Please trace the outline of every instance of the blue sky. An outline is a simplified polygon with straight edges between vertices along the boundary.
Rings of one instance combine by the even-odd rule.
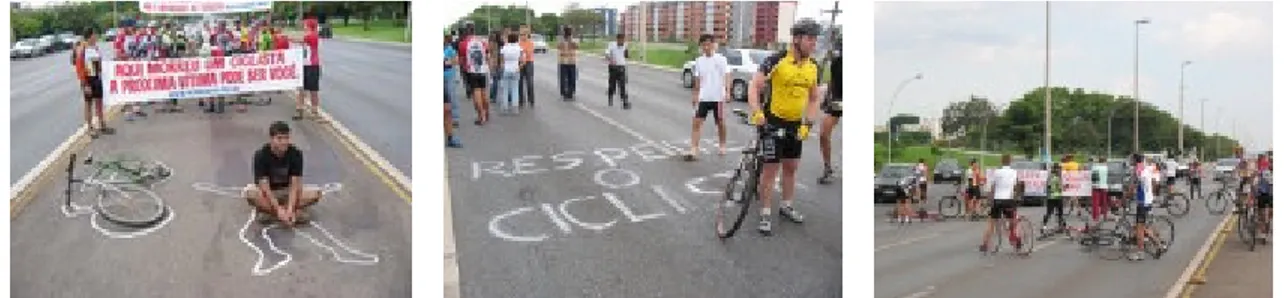
[[[1204,123],[1209,131],[1232,133],[1252,150],[1269,148],[1272,141],[1271,113],[1272,79],[1272,10],[1270,2],[1052,2],[1051,31],[1052,55],[1050,85],[1069,86],[1122,95],[1132,95],[1134,39],[1134,19],[1149,18],[1151,23],[1140,27],[1140,98],[1177,115],[1179,80],[1182,60],[1193,61],[1186,69],[1185,123],[1200,127],[1200,99],[1207,98]],[[920,71],[925,78],[911,83],[900,94],[893,112],[938,117],[948,103],[965,99],[972,94],[984,96],[997,103],[1004,104],[1043,84],[1045,37],[1045,2],[875,2],[875,79],[876,121],[886,122],[891,93],[900,82]]]

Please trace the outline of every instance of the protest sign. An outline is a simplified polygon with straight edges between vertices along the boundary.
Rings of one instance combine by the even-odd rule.
[[[237,13],[264,11],[270,11],[272,2],[270,1],[239,1],[232,0],[228,1],[139,1],[139,5],[141,13],[156,14],[214,14]]]
[[[303,58],[300,49],[290,49],[247,54],[241,54],[223,57],[173,58],[150,61],[104,61],[102,77],[105,102],[110,105],[170,99],[204,98],[249,92],[284,90],[294,90],[302,86]]]
[[[1062,171],[1062,181],[1063,185],[1062,192],[1062,197],[1087,197],[1091,196],[1091,179],[1090,171]],[[1030,170],[1017,170],[1018,181],[1024,183],[1025,187],[1025,191],[1024,195],[1030,197],[1043,197],[1047,195],[1047,187],[1048,171],[1044,170]],[[994,169],[988,169],[985,174],[986,178],[992,177]],[[991,178],[986,181],[992,185],[993,179]],[[989,191],[990,186],[987,183],[985,191]]]

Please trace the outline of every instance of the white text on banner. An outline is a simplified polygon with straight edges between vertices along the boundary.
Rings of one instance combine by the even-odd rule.
[[[302,86],[303,58],[299,49],[288,49],[249,54],[240,54],[223,57],[179,58],[162,59],[154,61],[104,61],[102,79],[105,102],[109,105],[170,99],[204,98],[249,92],[284,90],[294,90]]]

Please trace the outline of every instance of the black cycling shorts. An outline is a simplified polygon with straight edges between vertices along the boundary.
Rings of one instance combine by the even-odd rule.
[[[1139,204],[1136,209],[1136,223],[1146,223],[1148,215],[1150,212],[1152,206],[1144,204]]]
[[[785,121],[777,119],[773,119],[772,115],[767,115],[766,123],[764,130],[760,136],[761,146],[760,154],[762,155],[764,163],[778,163],[783,160],[791,159],[796,160],[801,157],[803,144],[798,137],[798,127],[802,124],[798,121]]]
[[[1017,207],[1017,201],[1014,199],[996,199],[991,206],[989,215],[991,219],[1009,218],[1010,219],[1014,218]]]
[[[321,74],[320,65],[305,65],[303,68],[304,73],[303,82],[303,89],[306,91],[319,91],[319,81]]]
[[[723,119],[722,116],[723,105],[721,101],[713,102],[708,102],[702,101],[697,104],[697,108],[694,117],[701,119],[706,119],[709,113],[713,113],[716,122],[721,123]]]
[[[1172,186],[1176,184],[1176,177],[1166,177],[1166,185],[1171,186]]]
[[[91,76],[86,78],[87,81],[90,86],[91,92],[86,94],[84,100],[87,102],[92,102],[96,100],[101,100],[104,94],[103,89],[103,85],[100,77],[95,76]],[[82,92],[85,90],[81,90]]]
[[[978,186],[969,186],[966,191],[967,196],[971,199],[975,199],[980,198],[980,192],[981,194],[980,187]]]
[[[1258,192],[1258,193],[1255,199],[1256,207],[1260,209],[1273,208],[1273,201],[1272,194],[1268,193],[1264,193]]]
[[[467,73],[464,77],[464,82],[466,87],[471,95],[471,91],[478,89],[485,89],[487,86],[488,77],[487,74],[481,73]]]

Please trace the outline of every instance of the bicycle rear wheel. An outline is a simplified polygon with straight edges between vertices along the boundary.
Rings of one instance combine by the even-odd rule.
[[[1253,210],[1247,208],[1240,211],[1242,212],[1237,217],[1237,233],[1240,239],[1250,246],[1250,251],[1254,242],[1252,238],[1256,236],[1252,233],[1256,230],[1255,221],[1253,218]]]
[[[127,227],[147,227],[155,224],[165,217],[166,207],[161,199],[154,193],[142,187],[128,184],[120,185],[105,185],[103,191],[99,193],[98,202],[95,206],[96,211],[107,221]]]
[[[1228,200],[1228,196],[1226,192],[1222,191],[1218,191],[1206,200],[1206,206],[1211,214],[1224,214],[1229,204]]]
[[[939,200],[938,205],[938,211],[941,217],[955,217],[961,214],[961,204],[960,200],[956,197],[950,196],[946,196]]]
[[[1171,194],[1167,200],[1166,208],[1171,215],[1178,216],[1182,216],[1186,215],[1189,211],[1189,205],[1190,201],[1188,197],[1184,194],[1179,193]]]
[[[1094,233],[1095,240],[1092,244],[1097,252],[1098,257],[1103,259],[1112,261],[1122,259],[1128,252],[1129,246],[1125,239],[1132,227],[1128,224],[1123,219],[1112,221],[1103,221],[1099,223]]]
[[[1017,235],[1021,245],[1016,248],[1016,253],[1024,255],[1028,255],[1032,253],[1035,241],[1035,230],[1031,222],[1022,216],[1017,223]]]
[[[1161,243],[1150,243],[1145,246],[1147,252],[1153,256],[1158,256],[1163,253],[1159,249],[1158,245],[1162,244],[1171,247],[1173,242],[1175,239],[1175,226],[1169,217],[1165,216],[1152,216],[1147,224],[1147,228],[1155,235],[1151,235],[1154,239],[1163,242]]]
[[[732,237],[741,226],[750,208],[750,204],[756,197],[756,185],[752,181],[757,179],[747,179],[745,172],[737,169],[724,189],[724,194],[715,207],[715,230],[719,239],[724,239]]]

